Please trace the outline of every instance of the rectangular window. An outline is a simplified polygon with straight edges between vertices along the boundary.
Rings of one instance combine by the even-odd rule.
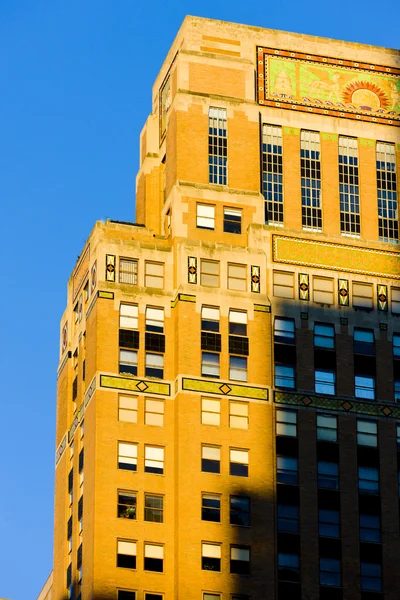
[[[301,184],[302,206],[302,221],[303,229],[309,229],[317,231],[322,231],[321,183],[320,139],[319,133],[310,131],[301,131]]]
[[[360,492],[364,493],[375,494],[379,494],[379,472],[376,467],[372,467],[358,466],[358,487]]]
[[[220,322],[220,313],[219,308],[213,307],[203,306],[201,314],[201,331],[209,331],[218,333],[220,325],[219,320]]]
[[[146,309],[146,315],[145,324],[147,332],[158,333],[164,333],[164,309],[162,308],[151,307],[147,306]]]
[[[250,526],[250,498],[245,496],[236,496],[232,495],[234,496],[230,496],[230,524],[233,525],[246,526]]]
[[[334,304],[334,280],[332,279],[325,278],[314,276],[313,279],[313,299],[315,303],[330,305]]]
[[[299,508],[297,505],[285,504],[278,504],[277,509],[277,527],[279,532],[295,533],[299,533]]]
[[[396,427],[396,434],[397,450],[400,451],[400,424],[397,424]]]
[[[122,518],[136,520],[137,514],[137,498],[136,493],[130,492],[118,492],[118,518]]]
[[[150,593],[145,593],[145,600],[164,600],[164,596],[162,594]]]
[[[359,181],[358,152],[358,143],[356,138],[352,138],[339,136],[339,181],[340,203],[340,218],[341,234],[359,237],[360,233],[360,204]]]
[[[229,334],[232,335],[247,336],[247,312],[240,311],[234,310],[229,310]]]
[[[296,411],[277,408],[276,411],[276,435],[280,435],[292,437],[297,437],[297,415]]]
[[[360,398],[371,400],[375,400],[375,377],[373,376],[359,375],[355,375],[355,397]]]
[[[400,334],[393,333],[393,357],[397,359],[399,359],[400,357]]]
[[[380,241],[398,243],[399,234],[398,221],[397,190],[395,148],[395,144],[377,142],[376,147],[377,188],[378,200],[378,217],[379,237]]]
[[[394,383],[394,401],[396,402],[400,402],[400,380],[395,380]]]
[[[203,521],[220,522],[221,520],[221,499],[219,495],[213,494],[202,494],[202,502],[201,517]]]
[[[335,385],[336,375],[335,371],[322,369],[315,369],[315,392],[326,395],[335,395]]]
[[[146,352],[145,357],[145,377],[152,377],[156,378],[163,379],[164,375],[164,355],[151,353]]]
[[[201,375],[206,377],[219,378],[220,374],[220,358],[219,354],[207,352],[202,352],[202,356]]]
[[[215,230],[215,206],[209,205],[197,204],[197,211],[196,224],[197,228],[199,228],[211,230]]]
[[[137,285],[138,281],[138,261],[129,259],[120,258],[119,278],[119,282],[121,283]]]
[[[136,396],[131,396],[119,395],[118,400],[118,420],[126,422],[137,423],[138,419],[138,400]]]
[[[136,593],[133,591],[122,590],[118,590],[118,595],[117,600],[136,600]]]
[[[241,229],[242,211],[237,209],[228,208],[224,208],[224,223],[223,221],[224,232],[237,234],[241,234]]]
[[[159,289],[163,289],[164,285],[164,264],[147,261],[145,263],[145,286]]]
[[[373,289],[372,284],[368,284],[356,282],[353,282],[352,290],[353,292],[353,306],[356,308],[366,309],[369,310],[373,309]]]
[[[290,553],[286,553],[278,552],[278,577],[280,581],[285,581],[293,583],[300,582],[300,559],[298,554]]]
[[[249,425],[249,417],[248,413],[249,409],[248,403],[243,402],[229,401],[229,425],[231,428],[235,428],[247,430]]]
[[[274,323],[274,341],[277,342],[289,344],[294,344],[295,336],[295,324],[294,319],[276,317]]]
[[[144,543],[144,570],[147,571],[159,572],[163,572],[164,548],[163,546],[148,543]]]
[[[314,348],[335,349],[335,330],[333,325],[324,323],[314,323]]]
[[[322,461],[318,461],[318,487],[321,488],[331,489],[335,490],[339,489],[339,468],[337,463]]]
[[[241,291],[246,291],[246,281],[247,277],[246,275],[247,269],[246,265],[232,264],[228,264],[228,276],[227,285],[228,289],[232,290]]]
[[[136,542],[123,540],[117,540],[117,567],[136,569]]]
[[[122,442],[118,442],[118,468],[121,469],[136,471],[137,469],[137,444]]]
[[[378,440],[377,423],[373,421],[367,420],[357,419],[357,444],[363,446],[378,447]]]
[[[145,400],[145,425],[164,426],[164,402],[165,401],[147,398]]]
[[[164,448],[161,447],[145,446],[145,472],[149,473],[158,474],[164,474]]]
[[[294,484],[298,484],[298,462],[297,458],[290,457],[284,456],[277,456],[277,483]]]
[[[392,314],[400,314],[400,288],[391,287],[392,310]]]
[[[119,327],[122,329],[133,329],[138,330],[138,305],[133,305],[121,303],[120,306]]]
[[[336,587],[340,587],[341,583],[341,561],[338,559],[330,558],[326,558],[320,557],[320,585],[323,586]]]
[[[221,571],[221,546],[217,544],[202,543],[202,570]]]
[[[250,549],[246,547],[231,546],[230,553],[230,573],[245,575],[250,575]]]
[[[378,563],[373,563],[361,562],[361,588],[363,591],[382,592],[382,566]]]
[[[220,600],[221,598],[220,594],[206,593],[204,593],[203,596],[203,600]]]
[[[318,513],[319,517],[319,536],[324,537],[332,537],[336,538],[340,537],[340,514],[338,510],[332,510],[324,509],[320,508]]]
[[[275,387],[280,388],[295,389],[295,369],[293,366],[285,365],[275,365]]]
[[[119,374],[125,374],[137,376],[138,352],[136,351],[120,349],[119,352]]]
[[[226,109],[209,107],[209,133],[208,138],[209,170],[209,183],[227,185],[227,116]]]
[[[163,523],[164,498],[160,495],[146,494],[145,495],[144,520],[150,522]]]
[[[212,287],[219,287],[219,262],[202,259],[200,262],[200,283],[205,286]]]
[[[360,541],[368,542],[381,543],[380,520],[380,515],[364,514],[360,514]]]
[[[283,224],[283,175],[282,152],[282,128],[275,126],[264,124],[262,126],[262,191],[265,201],[265,223],[272,224]]]
[[[317,439],[323,441],[333,442],[337,442],[337,417],[332,415],[317,414]]]
[[[374,343],[374,334],[373,330],[366,329],[354,328],[354,353],[358,354],[373,355],[375,354]]]
[[[247,382],[247,358],[239,356],[229,356],[229,379],[237,381]]]
[[[249,469],[249,450],[244,450],[230,449],[230,475],[245,477],[248,477]]]
[[[276,297],[294,299],[294,274],[289,272],[275,271],[273,273],[273,295]]]
[[[212,446],[202,446],[202,453],[201,468],[202,472],[215,473],[220,473],[220,447]]]
[[[218,426],[220,425],[220,399],[215,399],[201,398],[201,422],[202,424]]]

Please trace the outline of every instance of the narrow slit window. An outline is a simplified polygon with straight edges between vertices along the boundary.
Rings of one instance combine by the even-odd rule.
[[[340,204],[340,225],[342,235],[347,235],[355,237],[359,237],[360,233],[360,204],[359,181],[358,154],[358,143],[356,138],[352,138],[339,136],[339,182]]]
[[[227,114],[226,109],[221,108],[209,107],[209,128],[208,143],[209,165],[209,183],[227,185]]]

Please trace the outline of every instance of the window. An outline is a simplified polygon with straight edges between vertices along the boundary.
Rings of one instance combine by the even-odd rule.
[[[202,543],[202,570],[221,571],[221,546],[216,544]]]
[[[224,208],[224,223],[223,221],[224,232],[239,234],[241,233],[241,229],[242,211],[237,209],[228,208]]]
[[[400,380],[395,380],[394,383],[394,400],[395,402],[399,402],[400,400]]]
[[[378,494],[379,492],[379,473],[377,467],[372,467],[358,466],[358,485],[359,491],[363,493]]]
[[[122,329],[138,329],[138,306],[136,305],[125,304],[121,303],[120,306],[119,327]]]
[[[290,319],[278,317],[276,317],[274,324],[274,341],[277,342],[289,344],[294,344],[295,336],[295,324],[294,319]]]
[[[294,389],[295,387],[295,370],[294,366],[284,365],[275,365],[275,387],[279,388],[283,388]]]
[[[158,474],[164,474],[164,448],[160,447],[149,446],[145,446],[145,472],[149,473]]]
[[[373,400],[375,399],[375,377],[373,376],[359,375],[355,375],[355,397]]]
[[[164,332],[164,309],[162,308],[150,307],[146,307],[146,321],[145,323],[147,332],[162,333]]]
[[[334,326],[330,324],[322,323],[315,323],[314,328],[314,348],[335,349],[335,333]]]
[[[340,203],[340,216],[341,234],[359,237],[360,233],[360,204],[359,181],[358,156],[358,146],[357,139],[339,136],[339,181]]]
[[[285,436],[296,437],[297,435],[297,414],[295,411],[277,408],[276,411],[276,434]]]
[[[249,454],[248,450],[242,450],[230,449],[230,475],[245,477],[248,477],[249,463]]]
[[[341,561],[338,559],[330,558],[326,558],[320,557],[320,585],[323,586],[340,587],[341,583]]]
[[[297,458],[282,456],[277,456],[277,482],[281,483],[290,484],[298,484],[298,463]]]
[[[249,425],[249,418],[248,414],[249,408],[248,403],[243,402],[229,401],[229,426],[232,428],[244,429],[247,430]]]
[[[280,581],[299,582],[300,580],[300,563],[299,554],[279,553],[278,555],[278,576]]]
[[[245,575],[250,575],[250,549],[246,547],[231,546],[230,553],[230,573]]]
[[[380,515],[360,514],[360,541],[369,542],[381,543],[380,522]]]
[[[378,447],[377,427],[377,423],[373,421],[357,419],[357,444],[363,446]]]
[[[164,355],[146,352],[145,357],[145,377],[152,377],[156,378],[163,379],[164,375]]]
[[[162,594],[146,593],[145,596],[145,600],[163,600],[164,598]]]
[[[318,277],[314,275],[313,280],[313,299],[315,303],[330,305],[334,304],[334,280],[332,279]]]
[[[138,419],[138,400],[136,396],[131,396],[119,395],[118,400],[118,420],[126,422],[137,423]]]
[[[145,425],[164,426],[164,402],[165,401],[147,398],[145,400]]]
[[[354,328],[354,353],[366,355],[375,355],[374,342],[374,334],[373,330]]]
[[[247,312],[240,311],[236,310],[229,310],[229,335],[247,336]]]
[[[118,600],[136,600],[136,595],[134,591],[132,591],[118,590]]]
[[[294,274],[289,272],[273,271],[273,295],[276,297],[287,298],[294,299]]]
[[[125,374],[137,376],[138,352],[136,351],[120,349],[119,352],[119,374]]]
[[[397,243],[399,235],[398,220],[397,190],[395,148],[395,144],[377,142],[376,147],[377,188],[378,200],[378,217],[379,235],[380,241]]]
[[[118,518],[123,518],[135,520],[136,518],[137,500],[136,493],[128,492],[118,492]]]
[[[163,289],[164,285],[164,264],[147,261],[145,263],[145,286],[154,288]]]
[[[319,518],[319,536],[324,537],[332,537],[336,538],[340,537],[340,514],[338,510],[332,510],[324,509],[320,508],[318,512]]]
[[[237,381],[247,382],[247,358],[239,356],[229,356],[229,379]]]
[[[136,542],[123,540],[117,540],[117,567],[136,569]]]
[[[122,283],[137,285],[138,281],[138,260],[133,260],[121,258],[120,259],[119,278],[119,282]]]
[[[299,507],[295,505],[287,504],[278,504],[277,509],[277,527],[279,532],[295,533],[299,533]]]
[[[303,229],[310,229],[318,231],[322,231],[321,183],[320,141],[320,137],[319,133],[310,131],[301,131],[301,185],[302,207],[302,221]]]
[[[204,593],[203,596],[203,600],[220,600],[221,598],[220,594]]]
[[[163,501],[164,499],[162,495],[145,494],[144,520],[150,522],[163,523]]]
[[[203,306],[201,316],[201,330],[204,331],[219,332],[219,327],[220,313],[219,308]]]
[[[337,417],[332,415],[317,414],[317,439],[323,441],[333,442],[337,442]]]
[[[399,359],[400,357],[400,334],[393,333],[393,357],[397,359]]]
[[[318,461],[318,488],[339,489],[339,471],[337,463],[322,461]]]
[[[202,494],[202,500],[201,517],[203,521],[220,522],[221,520],[221,499],[219,495],[211,494]]]
[[[322,369],[315,369],[315,392],[318,393],[328,395],[335,395],[335,384],[336,374],[334,371]]]
[[[218,426],[220,425],[220,399],[215,399],[201,398],[201,422],[202,424]]]
[[[397,450],[400,451],[400,424],[397,424],[396,427],[396,434]]]
[[[353,282],[353,306],[356,308],[366,309],[371,310],[373,307],[373,291],[372,284],[367,284],[363,283]]]
[[[365,591],[382,592],[382,566],[377,563],[371,563],[361,562],[361,589]]]
[[[265,223],[272,224],[283,224],[283,176],[282,153],[282,128],[275,126],[264,124],[262,126],[262,191],[265,201]]]
[[[219,354],[207,352],[202,352],[202,356],[201,375],[206,377],[219,378],[220,374],[220,368],[219,364],[220,358]]]
[[[219,262],[202,259],[200,262],[201,271],[200,269],[200,283],[205,286],[212,287],[219,287]]]
[[[215,446],[202,446],[202,460],[201,469],[203,472],[216,473],[220,473],[220,448]]]
[[[209,170],[209,183],[227,185],[227,114],[226,109],[209,107],[209,133],[208,138]]]
[[[137,444],[122,442],[118,442],[118,468],[121,469],[136,471],[137,469]]]
[[[164,548],[163,546],[148,543],[144,543],[144,570],[147,571],[159,572],[163,572]]]
[[[230,524],[233,525],[246,526],[250,526],[250,498],[245,496],[230,496]]]
[[[391,291],[392,309],[392,313],[396,314],[400,314],[400,288],[391,287]]]
[[[197,228],[207,229],[214,230],[215,226],[215,206],[199,204],[197,204],[197,211],[196,224]]]
[[[228,289],[232,290],[241,291],[246,291],[246,277],[247,269],[246,265],[232,264],[228,264],[228,278],[227,285]]]

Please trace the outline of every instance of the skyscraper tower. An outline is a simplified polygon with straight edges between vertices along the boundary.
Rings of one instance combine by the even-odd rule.
[[[400,347],[400,286],[397,178],[399,167],[400,82],[399,51],[205,19],[186,17],[153,86],[152,110],[141,135],[135,224],[116,221],[96,222],[69,280],[67,308],[62,318],[58,383],[53,600],[398,600],[400,592],[399,541]]]

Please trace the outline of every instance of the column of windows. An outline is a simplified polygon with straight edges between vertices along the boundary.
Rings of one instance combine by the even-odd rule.
[[[275,126],[263,124],[262,129],[262,191],[265,201],[265,223],[272,224],[283,224],[283,175],[282,152],[282,128]]]
[[[339,136],[339,181],[340,203],[340,229],[342,234],[348,235],[359,236],[360,232],[360,207],[359,184],[358,159],[358,144],[356,138],[352,138]]]
[[[302,221],[303,229],[309,229],[318,231],[322,231],[321,180],[320,143],[320,135],[318,132],[306,131],[301,131],[301,185],[302,207]]]
[[[379,237],[381,241],[398,243],[399,233],[398,217],[396,172],[395,149],[394,144],[378,142],[376,146],[377,193],[378,197],[378,217]]]

